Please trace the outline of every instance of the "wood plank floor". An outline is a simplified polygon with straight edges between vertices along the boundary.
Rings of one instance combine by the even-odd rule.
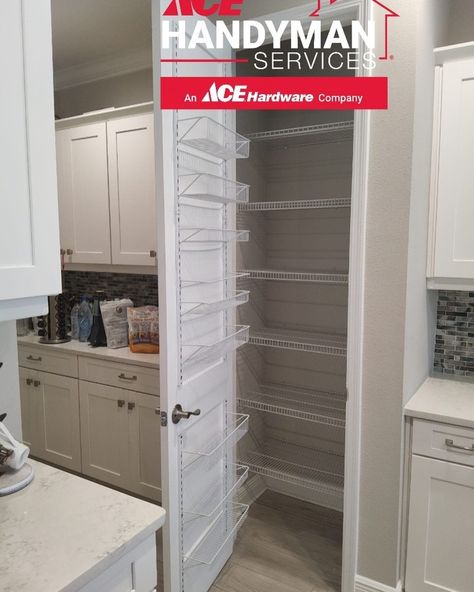
[[[342,554],[342,514],[279,494],[267,491],[251,506],[248,517],[238,534],[233,554],[213,586],[210,592],[340,592],[341,586]],[[159,571],[163,567],[159,562]]]

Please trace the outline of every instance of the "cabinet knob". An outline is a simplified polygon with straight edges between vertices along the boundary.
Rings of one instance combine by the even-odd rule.
[[[131,411],[135,408],[136,404],[133,402],[129,402],[128,405],[128,410]]]
[[[29,387],[30,386],[33,384],[33,379],[29,378],[26,379],[26,383]]]
[[[125,404],[125,400],[119,400],[118,399],[117,404],[119,408],[123,408]]]
[[[42,383],[38,380],[34,380],[33,385],[34,383],[34,387],[39,387],[41,384]]]
[[[62,256],[66,255],[66,250],[61,248],[60,251],[60,255]]]
[[[73,249],[67,249],[66,254],[70,256],[74,254],[74,253]]]
[[[157,253],[156,250],[150,250],[150,256],[151,258],[155,258],[157,257]]]

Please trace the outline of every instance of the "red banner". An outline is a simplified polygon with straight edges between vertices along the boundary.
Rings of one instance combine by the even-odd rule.
[[[388,108],[388,79],[383,77],[168,77],[162,77],[161,82],[161,109],[203,109],[322,110],[367,110]]]

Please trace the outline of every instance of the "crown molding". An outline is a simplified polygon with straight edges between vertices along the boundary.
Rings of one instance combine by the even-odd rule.
[[[54,79],[55,85],[55,90],[61,90],[93,82],[99,80],[106,79],[142,70],[152,68],[152,53],[150,47],[143,47],[125,53],[117,54],[93,61],[61,69],[55,71]]]

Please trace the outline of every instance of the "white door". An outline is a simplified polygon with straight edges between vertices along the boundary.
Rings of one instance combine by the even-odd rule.
[[[153,113],[114,120],[107,122],[110,204],[112,251],[112,264],[141,265],[155,266],[157,244],[154,145],[154,122]]]
[[[102,122],[61,130],[56,133],[60,224],[61,238],[61,249],[66,252],[65,262],[70,263],[88,263],[111,264],[110,237],[109,201],[107,162],[107,146],[106,123]]]
[[[128,392],[120,389],[79,380],[80,404],[80,419],[83,473],[98,480],[126,489],[130,482],[129,471],[128,416]]]
[[[26,300],[38,297],[36,314],[44,314],[46,301],[43,297],[61,292],[58,214],[55,157],[50,0],[11,0],[0,4],[0,70],[2,74],[0,98],[0,290],[0,321],[9,318],[21,318],[22,313],[15,316],[12,305],[6,303],[20,298],[26,306]],[[23,316],[36,313],[24,307]]]
[[[130,393],[130,400],[132,407],[129,417],[130,465],[130,489],[138,494],[161,502],[161,456],[160,433],[160,397],[138,393]]]
[[[406,581],[406,592],[472,592],[474,579],[474,468],[418,456],[414,456],[412,465]]]
[[[235,156],[244,156],[246,144],[235,136],[235,113],[218,110],[210,112],[188,111],[163,111],[156,119],[156,141],[164,155],[157,189],[159,209],[158,253],[160,274],[161,388],[161,409],[163,414],[162,443],[162,474],[163,504],[168,513],[164,533],[165,592],[204,592],[208,590],[232,553],[235,534],[245,517],[248,507],[237,504],[231,494],[235,475],[231,469],[236,441],[244,433],[248,417],[234,415],[234,379],[235,349],[248,338],[248,328],[235,326],[235,311],[230,305],[234,286],[234,242],[240,235],[236,233],[234,205],[228,205],[225,183],[216,180],[216,176],[232,180],[235,176]],[[162,63],[161,76],[225,75],[231,73],[227,63]],[[161,58],[230,58],[231,51],[209,52],[195,50],[187,54],[173,47],[162,56],[154,55],[156,68]],[[178,423],[173,423],[173,411],[180,411],[194,413]],[[154,14],[157,19],[160,10],[160,2],[154,1]]]
[[[474,177],[472,170],[474,159],[474,58],[463,61],[448,63],[443,66],[443,79],[441,127],[439,157],[438,188],[438,199],[436,219],[435,277],[474,279],[474,235],[472,228],[474,217]]]

